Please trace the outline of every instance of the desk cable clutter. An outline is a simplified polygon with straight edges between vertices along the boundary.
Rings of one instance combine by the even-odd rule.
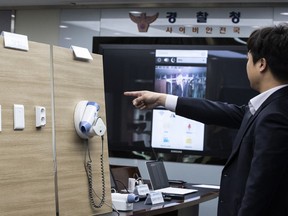
[[[139,202],[140,198],[145,197],[146,199],[146,194],[149,193],[149,189],[147,184],[143,184],[143,182],[141,178],[136,178],[138,179],[132,178],[128,178],[128,189],[125,191],[129,193],[118,193],[116,192],[111,194],[113,206],[117,211],[129,211],[133,210],[133,203]]]

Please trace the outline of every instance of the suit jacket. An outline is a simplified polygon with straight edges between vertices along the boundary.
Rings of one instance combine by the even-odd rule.
[[[247,124],[241,124],[247,106],[240,106],[200,99],[178,98],[176,109],[176,114],[200,121],[206,124],[212,124],[235,128],[239,128],[238,133],[233,144],[232,151],[222,172],[219,197],[218,210],[218,216],[288,216],[288,87],[284,87],[274,93],[264,102],[253,116],[249,120]]]

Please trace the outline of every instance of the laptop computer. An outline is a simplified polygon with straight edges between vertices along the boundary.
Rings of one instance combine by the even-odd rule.
[[[171,187],[169,181],[166,171],[163,161],[147,161],[146,164],[148,171],[149,176],[152,189],[157,192],[161,192],[166,196],[180,197],[184,197],[185,195],[197,192],[197,190],[184,188]]]

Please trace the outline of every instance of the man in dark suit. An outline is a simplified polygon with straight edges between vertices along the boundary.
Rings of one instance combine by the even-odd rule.
[[[218,208],[218,216],[288,216],[288,26],[283,24],[276,26],[262,28],[254,31],[250,36],[247,42],[248,53],[247,72],[251,87],[260,94],[250,100],[249,106],[238,106],[231,104],[210,101],[205,99],[186,98],[145,91],[124,92],[125,95],[136,97],[133,101],[134,106],[140,109],[150,109],[160,105],[176,112],[176,114],[209,124],[214,124],[239,129],[233,145],[231,154],[222,172]]]

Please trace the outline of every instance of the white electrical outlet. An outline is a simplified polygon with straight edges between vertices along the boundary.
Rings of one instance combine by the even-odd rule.
[[[39,106],[35,106],[35,110],[36,122],[36,127],[42,127],[46,125],[46,111],[45,107]]]

